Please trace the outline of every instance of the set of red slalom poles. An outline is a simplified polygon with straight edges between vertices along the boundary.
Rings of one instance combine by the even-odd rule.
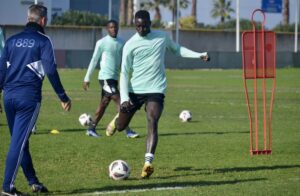
[[[264,27],[266,19],[264,12],[260,8],[253,11],[251,20],[252,26],[252,31],[245,31],[242,35],[242,50],[243,72],[244,86],[250,124],[250,155],[272,154],[272,129],[271,125],[272,119],[272,113],[274,98],[274,94],[276,83],[276,36],[274,32],[270,31],[265,31]],[[253,18],[256,12],[260,12],[263,16],[263,20],[261,24],[261,30],[257,30]],[[267,81],[271,81],[270,85],[268,85]],[[267,88],[271,88],[271,90],[267,90]],[[263,137],[263,143],[262,140],[262,135]]]

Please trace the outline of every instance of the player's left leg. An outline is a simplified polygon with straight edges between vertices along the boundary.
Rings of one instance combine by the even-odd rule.
[[[6,192],[11,192],[14,188],[14,183],[18,170],[19,166],[21,165],[24,173],[30,185],[36,184],[40,184],[34,170],[29,150],[29,145],[28,140],[30,136],[32,128],[36,122],[37,117],[39,112],[40,104],[35,102],[30,101],[12,100],[5,100],[5,109],[10,129],[11,135],[11,141],[6,161],[5,175],[3,183],[3,190]]]
[[[133,131],[129,126],[125,128],[125,132],[124,132],[127,138],[138,138],[139,136],[139,134],[134,131]],[[111,97],[111,98],[115,103],[117,106],[117,110],[119,113],[120,105],[120,95],[118,94],[116,94]],[[108,136],[110,136],[109,134]]]
[[[99,81],[101,88],[101,100],[96,110],[93,121],[89,126],[87,130],[86,135],[98,138],[101,136],[97,134],[96,129],[97,126],[99,122],[102,118],[105,112],[105,111],[109,104],[111,100],[111,98],[114,94],[118,93],[116,86],[117,86],[117,81],[113,80],[99,80]]]
[[[97,134],[96,129],[97,125],[102,118],[108,105],[109,105],[110,99],[111,101],[110,97],[104,96],[102,96],[101,100],[96,110],[93,121],[89,126],[87,130],[86,135],[98,138],[101,136]]]
[[[152,161],[153,161],[156,148],[158,141],[158,123],[163,110],[163,100],[162,98],[162,102],[150,101],[146,103],[146,109],[148,125],[148,130],[146,146],[145,163],[142,172],[141,177],[144,178],[148,178],[154,171],[153,164],[152,166]]]

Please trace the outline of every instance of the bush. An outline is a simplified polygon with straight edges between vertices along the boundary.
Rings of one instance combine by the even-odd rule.
[[[101,16],[100,14],[90,13],[92,12],[87,12],[72,10],[73,11],[69,11],[65,12],[62,16],[55,16],[53,19],[51,24],[54,25],[67,25],[86,26],[105,26],[108,20],[106,16]]]
[[[282,32],[294,32],[295,30],[295,23],[287,25],[279,24],[273,28],[273,31]],[[300,26],[298,23],[298,31],[300,30]]]
[[[197,23],[196,22],[196,18],[193,16],[189,16],[181,18],[180,17],[179,24],[180,22],[180,27],[183,28],[190,29],[195,28]]]

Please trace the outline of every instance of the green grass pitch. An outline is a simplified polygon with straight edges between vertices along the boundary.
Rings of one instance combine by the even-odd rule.
[[[105,193],[123,193],[131,195],[300,195],[300,69],[295,68],[277,69],[277,83],[273,113],[273,155],[249,156],[249,123],[242,78],[242,70],[167,70],[168,86],[166,95],[164,111],[159,123],[159,141],[154,161],[155,171],[149,180],[143,180],[139,179],[144,160],[146,133],[146,117],[143,109],[137,112],[130,126],[142,136],[138,139],[127,139],[122,131],[111,137],[106,137],[104,131],[106,126],[116,113],[116,106],[111,103],[98,127],[98,132],[103,136],[97,139],[85,136],[85,129],[78,123],[78,118],[81,113],[87,112],[93,114],[99,102],[100,95],[96,72],[90,88],[86,93],[82,88],[82,82],[86,70],[59,70],[61,78],[65,88],[72,99],[72,109],[70,113],[63,111],[60,107],[60,103],[47,79],[44,81],[42,106],[37,125],[38,133],[30,137],[31,151],[35,167],[39,178],[51,191],[52,195],[93,195]],[[122,181],[114,181],[108,178],[108,166],[115,159],[122,159],[128,162],[132,169],[132,173],[128,180]],[[0,117],[0,180],[2,184],[5,159],[9,142],[9,135],[4,112]],[[17,188],[24,192],[31,192],[20,168],[16,182]],[[191,110],[194,119],[189,123],[181,123],[178,118],[180,111],[186,109]],[[48,133],[53,129],[59,130],[60,134],[55,135]]]

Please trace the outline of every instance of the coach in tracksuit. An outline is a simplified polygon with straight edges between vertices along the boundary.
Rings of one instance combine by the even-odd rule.
[[[39,113],[41,102],[41,90],[44,77],[46,74],[61,102],[62,107],[65,111],[69,111],[71,107],[71,102],[62,85],[57,71],[53,48],[51,41],[44,33],[44,28],[47,22],[47,8],[40,5],[31,5],[28,10],[28,21],[24,31],[13,36],[8,39],[5,44],[4,50],[0,59],[0,90],[4,90],[4,107],[11,136],[11,141],[7,155],[5,172],[1,195],[23,195],[14,187],[14,183],[20,164],[31,188],[33,192],[48,192],[47,188],[39,182],[34,169],[29,149],[29,139],[32,129],[35,124]]]

